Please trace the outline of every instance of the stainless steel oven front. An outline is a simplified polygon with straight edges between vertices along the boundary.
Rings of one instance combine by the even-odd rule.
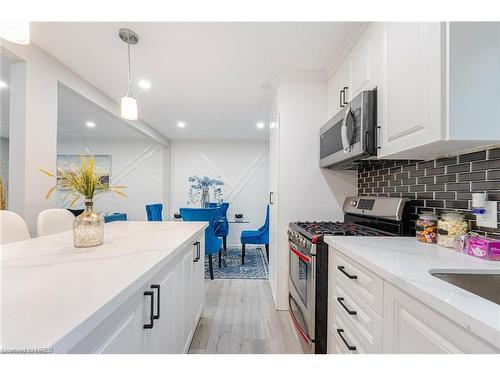
[[[293,322],[301,338],[302,345],[306,353],[314,353],[315,329],[315,302],[316,287],[315,278],[316,272],[315,245],[304,239],[301,239],[301,245],[289,239],[289,263],[290,268],[289,277],[289,308]]]

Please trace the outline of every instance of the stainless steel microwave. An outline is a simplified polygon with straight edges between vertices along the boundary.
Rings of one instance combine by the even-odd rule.
[[[362,92],[357,95],[322,127],[320,131],[320,167],[335,169],[357,169],[359,162],[368,158],[375,156],[377,151],[376,144],[376,90]]]

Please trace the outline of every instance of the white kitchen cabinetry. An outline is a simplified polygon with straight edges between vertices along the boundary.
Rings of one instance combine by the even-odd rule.
[[[444,53],[445,44],[443,23],[408,22],[403,23],[384,23],[383,44],[382,73],[383,79],[378,91],[378,122],[381,127],[379,145],[380,143],[379,157],[386,157],[441,140],[445,137],[444,116],[444,94],[443,75]]]
[[[381,78],[378,89],[378,124],[381,128],[379,158],[428,159],[488,145],[500,143],[500,112],[497,104],[500,100],[500,23],[436,23],[417,22],[413,23],[384,23],[383,30]]]
[[[422,354],[467,353],[496,353],[495,349],[480,339],[425,305],[390,284],[386,282],[384,286],[384,308],[383,347],[385,353]]]
[[[76,353],[185,353],[188,349],[202,310],[204,293],[204,243],[202,237],[180,251],[173,260],[149,280],[124,303],[114,311],[97,327],[69,352]]]
[[[497,353],[496,349],[428,306],[402,291],[378,275],[330,246],[329,250],[328,331],[328,353],[408,353]]]
[[[379,68],[379,63],[381,56],[381,37],[382,25],[378,23],[372,23],[365,31],[352,49],[341,62],[328,82],[327,88],[328,106],[328,118],[330,118],[346,105],[349,101],[361,91],[366,90],[374,89],[378,86]]]

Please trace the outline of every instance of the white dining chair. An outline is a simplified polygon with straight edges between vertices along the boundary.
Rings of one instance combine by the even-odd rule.
[[[44,236],[61,232],[68,231],[72,230],[75,217],[71,212],[66,209],[55,208],[53,209],[47,209],[43,211],[38,215],[37,222],[37,236]]]
[[[3,245],[14,242],[19,241],[30,239],[30,235],[26,224],[22,217],[17,214],[13,212],[4,210],[0,210],[0,244]]]

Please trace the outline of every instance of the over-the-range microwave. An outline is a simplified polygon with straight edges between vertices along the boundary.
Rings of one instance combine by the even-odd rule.
[[[350,102],[328,121],[320,130],[320,167],[335,169],[357,169],[359,162],[373,157],[377,155],[376,140],[377,129],[376,120],[376,90],[364,91],[355,96]]]

